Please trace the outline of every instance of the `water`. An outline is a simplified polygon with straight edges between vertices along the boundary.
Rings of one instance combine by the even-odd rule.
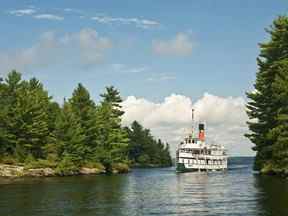
[[[105,176],[84,176],[57,178],[42,178],[0,179],[0,216],[28,216],[86,215],[93,215],[118,216],[127,215],[131,216],[138,215],[172,215],[227,216],[237,215],[246,216],[288,216],[288,180],[272,177],[265,177],[254,174],[251,169],[252,163],[251,158],[232,159],[229,170],[225,173],[188,173],[176,174],[173,168],[155,169],[137,169],[127,175]]]

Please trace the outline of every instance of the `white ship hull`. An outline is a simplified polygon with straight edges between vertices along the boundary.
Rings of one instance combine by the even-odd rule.
[[[177,152],[176,168],[177,172],[184,172],[205,171],[222,171],[227,169],[227,163],[228,159],[227,155],[213,155],[197,154],[193,154],[185,152]]]
[[[177,168],[177,172],[188,172],[205,171],[223,171],[227,169],[227,164],[217,165],[212,165],[206,164],[200,165],[192,164],[182,163],[178,163],[176,164]]]

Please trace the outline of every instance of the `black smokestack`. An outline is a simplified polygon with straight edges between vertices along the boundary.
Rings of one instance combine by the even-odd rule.
[[[205,129],[205,127],[203,123],[200,123],[199,126],[199,131],[201,131]]]

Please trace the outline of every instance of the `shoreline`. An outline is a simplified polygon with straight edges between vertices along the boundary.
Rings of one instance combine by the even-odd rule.
[[[77,171],[72,171],[63,175],[64,174],[61,174],[57,173],[55,169],[47,167],[45,168],[25,168],[25,166],[21,165],[0,164],[0,177],[9,178],[30,177],[56,177],[86,175],[100,175],[107,174],[107,173],[104,169],[94,168],[82,167]],[[130,169],[124,170],[117,169],[113,169],[111,174],[122,174],[130,172]]]
[[[108,174],[105,169],[97,168],[82,167],[77,171],[66,173],[65,175],[57,173],[55,168],[48,167],[38,168],[27,168],[23,165],[18,165],[6,164],[0,163],[0,177],[7,178],[33,177],[61,177],[70,176],[91,175],[104,175]],[[132,165],[129,169],[113,168],[111,175],[112,174],[126,174],[130,172],[134,168],[141,169],[150,168],[148,169],[158,168],[171,167],[169,166],[162,166],[150,164],[148,165],[142,165],[136,164],[138,165]]]

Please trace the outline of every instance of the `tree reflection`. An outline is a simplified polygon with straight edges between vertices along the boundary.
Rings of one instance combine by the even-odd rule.
[[[256,177],[255,175],[255,186],[258,190],[258,196],[259,214],[257,215],[274,216],[287,216],[288,214],[288,181],[274,176],[261,176],[257,175]]]

